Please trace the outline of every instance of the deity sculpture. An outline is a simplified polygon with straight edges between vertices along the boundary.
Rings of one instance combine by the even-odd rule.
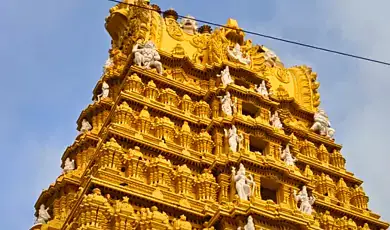
[[[75,164],[74,160],[70,160],[69,156],[68,158],[66,158],[63,169],[63,173],[67,173],[74,170],[75,168]]]
[[[230,149],[233,153],[237,152],[239,149],[239,145],[243,144],[242,143],[243,138],[244,139],[242,134],[238,135],[237,132],[237,128],[233,125],[232,124],[232,128],[229,129],[229,131],[225,129],[224,128],[225,136],[228,137],[228,141]]]
[[[251,216],[250,215],[247,219],[247,223],[244,227],[244,230],[255,230],[254,222],[253,221],[253,217]],[[241,230],[241,227],[238,227],[237,230]]]
[[[258,85],[255,85],[255,89],[257,93],[258,93],[263,97],[267,99],[269,98],[269,94],[265,84],[265,83],[264,79],[258,87],[256,86]]]
[[[278,129],[282,129],[283,127],[282,123],[281,122],[277,111],[275,111],[275,113],[271,116],[270,121],[272,126]]]
[[[82,122],[80,130],[80,133],[85,133],[91,130],[92,128],[91,124],[85,119],[83,119]]]
[[[241,47],[237,42],[231,51],[229,48],[227,49],[228,55],[229,58],[234,61],[237,61],[245,65],[249,65],[251,61],[250,58],[251,57],[245,57],[241,50]]]
[[[112,67],[114,65],[113,61],[111,57],[110,57],[106,60],[103,70],[104,74],[106,72],[108,68]]]
[[[298,160],[292,155],[290,151],[289,144],[287,144],[286,148],[282,151],[281,158],[285,163],[288,166],[294,166],[296,161]]]
[[[159,54],[156,49],[155,44],[151,41],[146,42],[146,44],[142,48],[140,42],[138,41],[134,46],[132,50],[132,52],[134,55],[134,63],[139,66],[143,66],[146,70],[147,69],[155,68],[159,74],[163,74],[163,69],[162,64],[160,61],[161,58]]]
[[[323,109],[319,109],[314,115],[314,123],[312,127],[311,128],[314,132],[318,132],[321,135],[326,137],[330,139],[334,139],[333,138],[335,131],[332,127],[331,129],[331,124],[327,115]]]
[[[296,201],[299,202],[299,201],[301,202],[300,207],[300,211],[306,214],[311,215],[312,211],[312,206],[314,203],[316,199],[314,196],[309,197],[306,187],[307,186],[303,186],[301,191],[300,191],[297,196],[295,189],[293,194]]]
[[[221,97],[222,96],[217,97],[220,98],[222,111],[226,114],[226,115],[231,116],[236,112],[236,103],[233,103],[231,96],[229,92],[226,92],[225,96]]]
[[[246,170],[243,164],[241,163],[237,172],[236,174],[235,167],[232,167],[232,178],[235,183],[236,187],[237,194],[241,200],[248,200],[249,198],[253,193],[253,192],[255,185],[252,175],[249,175],[249,179],[245,174],[246,174]]]
[[[229,68],[227,65],[224,70],[222,70],[220,74],[217,75],[217,77],[221,77],[221,82],[222,80],[223,87],[225,87],[230,84],[235,82],[233,80],[233,78],[232,80],[230,73]]]
[[[102,85],[102,93],[97,96],[98,102],[102,99],[107,98],[108,98],[109,92],[109,85],[105,82],[103,82]]]
[[[188,15],[184,18],[182,18],[180,25],[184,32],[188,34],[193,35],[197,33],[198,26],[197,25],[197,21],[196,23],[195,18],[189,15]]]
[[[45,206],[46,205],[42,204],[41,203],[40,208],[38,212],[38,216],[35,222],[35,224],[46,224],[46,223],[51,217],[48,212],[49,208],[45,208]]]

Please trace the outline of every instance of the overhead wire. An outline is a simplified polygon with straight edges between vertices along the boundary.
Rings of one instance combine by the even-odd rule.
[[[188,19],[193,20],[197,22],[205,24],[234,30],[261,37],[282,42],[313,49],[321,51],[335,54],[362,60],[385,65],[390,66],[390,63],[383,61],[366,57],[360,56],[339,51],[312,45],[296,41],[286,39],[273,36],[260,33],[242,29],[239,29],[220,24],[204,20],[196,19],[185,16],[177,15],[179,19],[180,18]],[[143,9],[158,12],[160,15],[163,11],[139,5],[124,2],[117,0],[109,0],[107,1],[124,4]]]

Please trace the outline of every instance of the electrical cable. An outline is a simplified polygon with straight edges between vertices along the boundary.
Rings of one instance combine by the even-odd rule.
[[[307,44],[295,41],[285,39],[277,37],[259,33],[241,29],[234,28],[224,25],[208,21],[197,19],[191,18],[184,16],[180,15],[176,15],[180,18],[188,19],[205,24],[214,26],[240,31],[249,34],[261,37],[278,41],[296,45],[304,47],[318,50],[330,53],[336,54],[353,58],[367,61],[379,64],[390,66],[390,63],[388,62],[378,60],[361,56],[351,54],[321,47]],[[107,1],[118,3],[129,5],[135,7],[153,11],[157,12],[161,15],[162,11],[138,5],[127,3],[121,1],[115,0],[109,0]]]

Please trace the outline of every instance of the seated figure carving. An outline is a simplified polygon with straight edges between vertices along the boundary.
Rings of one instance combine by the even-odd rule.
[[[331,129],[331,124],[328,117],[326,113],[323,109],[319,109],[314,115],[314,123],[311,128],[311,130],[320,134],[321,135],[333,140],[333,138],[335,131],[332,127]]]
[[[150,69],[155,68],[159,74],[163,74],[163,69],[162,64],[160,60],[161,58],[159,54],[156,49],[155,45],[153,41],[149,41],[142,47],[141,43],[139,40],[134,46],[132,50],[132,52],[134,55],[134,62],[136,65],[144,67],[146,69]]]
[[[249,65],[251,62],[251,61],[250,57],[242,53],[244,52],[241,51],[241,47],[237,42],[233,48],[234,49],[227,49],[229,59],[230,59],[233,61],[235,61],[245,65]]]

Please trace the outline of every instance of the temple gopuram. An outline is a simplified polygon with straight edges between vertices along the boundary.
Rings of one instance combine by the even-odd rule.
[[[93,92],[92,102],[81,113],[77,123],[79,134],[62,155],[62,174],[39,197],[35,205],[36,220],[31,230],[231,230],[271,230],[275,229],[292,230],[372,230],[387,229],[389,224],[380,220],[380,216],[368,208],[369,199],[362,187],[363,182],[345,169],[346,161],[341,152],[342,146],[334,141],[335,132],[326,113],[320,106],[319,84],[316,73],[306,66],[286,67],[273,51],[246,38],[235,19],[228,19],[225,27],[213,28],[207,25],[199,26],[192,16],[182,18],[172,9],[163,11],[156,5],[144,0],[128,0],[110,9],[105,26],[112,40],[108,59]]]

